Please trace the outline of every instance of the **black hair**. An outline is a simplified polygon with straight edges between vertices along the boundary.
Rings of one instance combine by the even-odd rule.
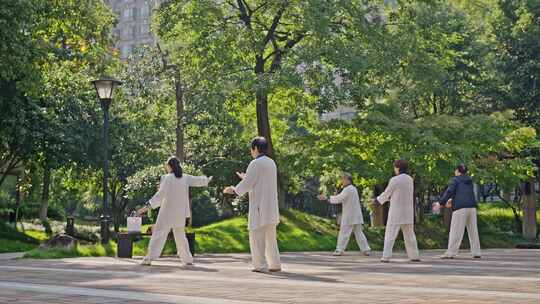
[[[403,174],[408,172],[408,163],[407,161],[403,159],[395,160],[393,164],[395,168],[398,168],[400,174]]]
[[[267,139],[261,136],[258,136],[254,138],[251,143],[251,148],[253,149],[257,148],[258,152],[263,154],[267,154],[268,148],[268,144]]]
[[[468,170],[468,169],[465,164],[462,163],[457,166],[456,165],[456,170],[463,175],[467,174]]]
[[[167,161],[167,163],[171,168],[176,178],[181,178],[183,174],[182,168],[181,168],[179,159],[177,157],[173,156],[171,156]]]

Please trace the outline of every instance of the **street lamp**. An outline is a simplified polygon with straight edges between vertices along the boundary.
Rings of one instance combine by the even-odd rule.
[[[102,77],[102,78],[92,81],[100,101],[104,116],[103,129],[104,162],[103,163],[103,208],[101,218],[101,239],[104,244],[108,243],[109,239],[109,226],[110,218],[109,214],[108,187],[109,163],[108,162],[108,140],[109,118],[109,109],[116,87],[122,84],[120,81],[107,77]]]

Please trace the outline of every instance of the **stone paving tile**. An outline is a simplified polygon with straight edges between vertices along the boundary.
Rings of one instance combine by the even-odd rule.
[[[326,253],[283,253],[284,273],[272,275],[251,274],[248,256],[244,254],[196,256],[196,267],[186,269],[179,267],[178,260],[173,258],[162,259],[153,267],[141,267],[133,260],[106,258],[87,258],[45,261],[21,260],[0,262],[0,281],[6,280],[18,282],[93,288],[115,291],[143,292],[220,299],[282,303],[444,303],[540,303],[540,250],[523,250],[502,249],[484,251],[484,258],[480,260],[469,259],[466,255],[453,261],[442,261],[437,258],[441,251],[423,251],[423,264],[408,263],[402,254],[396,256],[395,262],[388,264],[379,264],[377,256],[367,258],[354,253],[341,257],[333,257]],[[82,302],[74,302],[75,296],[58,296],[57,301],[71,303],[143,303],[124,299],[86,297]],[[51,303],[51,295],[33,293],[31,299],[20,298],[29,303]],[[0,302],[13,303],[14,296],[21,296],[0,289]]]
[[[13,304],[13,303],[20,304],[41,304],[45,303],[54,304],[62,304],[66,303],[73,304],[118,304],[123,303],[140,304],[155,303],[157,302],[135,301],[131,300],[127,301],[122,299],[118,299],[103,297],[90,297],[86,296],[82,297],[78,296],[65,296],[61,295],[31,292],[26,291],[22,292],[12,291],[0,290],[0,303]]]

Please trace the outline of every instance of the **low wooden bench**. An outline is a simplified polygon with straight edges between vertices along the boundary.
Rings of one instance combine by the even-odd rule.
[[[133,245],[134,241],[138,241],[144,237],[151,236],[151,233],[146,233],[120,232],[118,233],[117,252],[117,257],[122,258],[132,258],[133,254]],[[196,243],[195,238],[195,233],[186,233],[186,237],[188,241],[189,245],[189,249],[192,255],[195,255],[195,247]]]

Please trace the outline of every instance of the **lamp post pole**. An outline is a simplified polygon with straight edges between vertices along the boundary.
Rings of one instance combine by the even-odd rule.
[[[109,165],[109,152],[108,138],[109,128],[109,108],[111,103],[111,99],[101,99],[101,107],[103,111],[103,144],[104,150],[103,173],[103,208],[101,218],[101,239],[103,244],[109,243],[110,233],[109,229],[110,225],[110,213],[108,189]]]
[[[107,77],[100,78],[102,79],[92,81],[100,101],[103,112],[103,147],[104,151],[103,170],[103,203],[102,214],[100,218],[101,224],[100,230],[102,243],[105,244],[109,242],[110,236],[110,232],[109,228],[111,219],[110,214],[110,210],[108,190],[109,166],[109,142],[108,138],[109,128],[109,108],[112,102],[114,91],[117,86],[121,85],[120,81]]]

